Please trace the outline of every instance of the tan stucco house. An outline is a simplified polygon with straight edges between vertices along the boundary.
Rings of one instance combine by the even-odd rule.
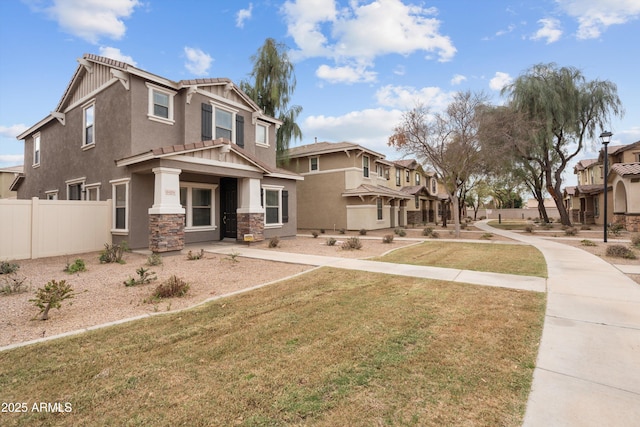
[[[132,248],[148,248],[157,252],[181,249],[185,244],[230,238],[242,240],[251,236],[256,240],[272,236],[293,236],[296,232],[296,184],[303,177],[276,167],[276,129],[282,124],[279,120],[265,115],[257,105],[229,79],[213,78],[173,81],[122,62],[85,53],[54,111],[17,137],[25,143],[24,174],[12,185],[21,199],[34,197],[64,200],[113,200],[112,233],[114,241],[126,240]]]
[[[8,167],[0,168],[0,199],[13,199],[17,198],[17,191],[13,191],[11,188],[14,182],[22,175],[23,171],[23,166],[12,166]]]
[[[399,227],[437,220],[440,199],[438,195],[439,185],[432,174],[425,173],[415,160],[393,162],[386,160],[384,155],[357,144],[348,142],[318,142],[311,144],[295,147],[288,150],[288,164],[284,167],[304,177],[304,181],[298,182],[297,192],[298,198],[297,208],[298,226],[303,229],[354,230],[364,229],[368,230]]]

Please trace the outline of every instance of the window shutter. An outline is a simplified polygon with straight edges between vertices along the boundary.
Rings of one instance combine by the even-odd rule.
[[[262,207],[264,207],[264,190],[261,188],[260,194],[261,206]]]
[[[213,108],[211,104],[202,103],[202,132],[201,141],[213,140],[212,124],[213,126],[213,116],[212,118]]]
[[[283,223],[288,223],[289,216],[288,214],[289,208],[288,195],[289,197],[288,192],[287,190],[283,190],[282,193],[282,219]]]
[[[244,117],[241,115],[237,114],[236,117],[236,143],[239,147],[244,148]]]

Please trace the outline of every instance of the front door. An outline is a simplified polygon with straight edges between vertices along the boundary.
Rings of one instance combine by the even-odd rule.
[[[237,239],[237,178],[222,178],[220,186],[220,198],[221,210],[220,208],[221,217],[220,221],[222,229],[220,234],[221,238],[230,238]]]

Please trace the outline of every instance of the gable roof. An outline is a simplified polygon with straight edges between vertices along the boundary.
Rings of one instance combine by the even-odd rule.
[[[637,142],[621,146],[614,147],[610,147],[613,149],[608,150],[608,154],[610,155],[614,155],[633,149],[640,148],[640,141],[637,141]]]
[[[598,163],[599,159],[582,159],[575,165],[574,169],[574,173],[587,169],[590,166],[596,163]]]
[[[245,93],[228,78],[206,78],[175,81],[156,75],[121,61],[93,54],[84,54],[82,58],[78,58],[78,65],[72,77],[54,111],[34,125],[16,137],[20,140],[24,139],[52,120],[57,119],[64,123],[64,114],[70,107],[74,108],[77,104],[78,100],[74,98],[75,91],[82,89],[88,93],[80,96],[84,101],[87,95],[94,93],[95,89],[86,89],[84,80],[88,74],[92,74],[90,83],[98,88],[115,81],[119,80],[128,88],[128,75],[135,75],[147,81],[178,91],[185,89],[195,92],[203,87],[224,86],[224,91],[232,91],[245,102],[249,109],[262,118],[279,125],[281,121],[275,118],[264,116],[260,107]]]
[[[361,197],[368,196],[389,197],[399,199],[411,199],[411,197],[405,193],[383,186],[366,184],[362,184],[358,187],[353,189],[349,189],[343,192],[342,195],[344,197],[351,197],[356,196]]]
[[[352,150],[356,150],[368,153],[383,159],[386,159],[384,155],[351,142],[340,142],[336,143],[330,142],[318,142],[290,148],[287,152],[288,158],[296,158],[314,155],[326,154],[340,152],[347,152]]]
[[[640,175],[640,163],[636,162],[634,163],[616,163],[611,166],[611,171],[614,172],[623,177],[631,176]]]

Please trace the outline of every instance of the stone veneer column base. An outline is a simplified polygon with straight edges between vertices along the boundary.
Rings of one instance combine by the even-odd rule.
[[[237,240],[244,241],[244,234],[253,234],[253,241],[264,241],[264,213],[237,213]]]
[[[615,214],[614,212],[613,219],[613,224],[620,224],[624,226],[627,231],[632,232],[640,232],[640,214]]]
[[[184,230],[185,214],[149,214],[149,249],[155,253],[183,250],[184,246]]]

